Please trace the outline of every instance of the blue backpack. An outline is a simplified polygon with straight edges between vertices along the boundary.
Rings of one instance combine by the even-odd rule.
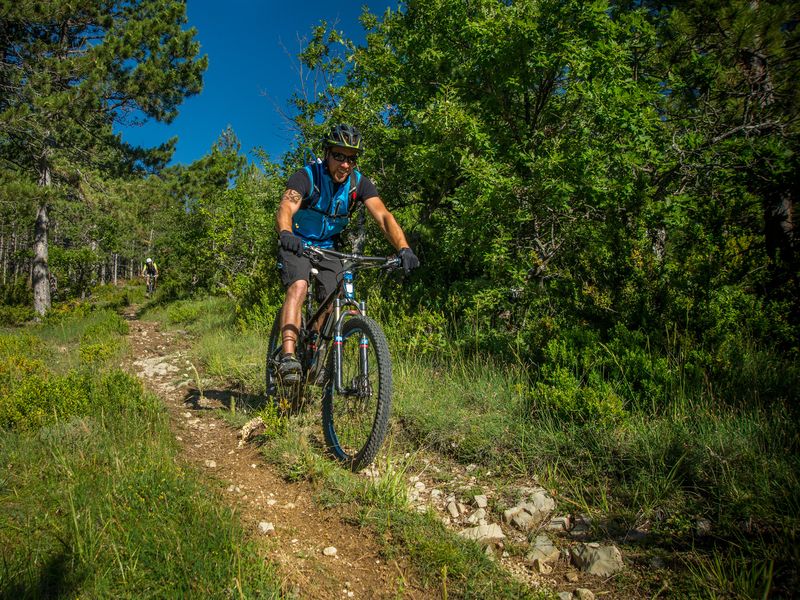
[[[361,178],[361,173],[354,170],[347,181],[335,189],[335,184],[324,168],[323,162],[317,159],[305,167],[311,184],[311,193],[304,197],[300,209],[293,217],[293,232],[305,240],[311,242],[320,247],[327,248],[333,247],[339,235],[349,223],[350,217],[359,204],[356,200],[357,188]]]

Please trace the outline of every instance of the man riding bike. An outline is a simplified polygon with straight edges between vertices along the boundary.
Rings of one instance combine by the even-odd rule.
[[[361,133],[352,125],[340,124],[333,127],[323,141],[324,157],[294,173],[289,179],[276,214],[276,226],[279,236],[278,267],[286,292],[281,321],[283,352],[278,372],[285,381],[300,380],[301,366],[295,355],[296,343],[301,322],[301,309],[308,287],[311,274],[311,261],[302,255],[304,244],[309,243],[322,248],[333,248],[355,208],[363,203],[386,237],[397,251],[406,273],[419,266],[419,260],[409,246],[403,231],[392,214],[383,203],[373,182],[355,169],[358,158],[364,147]],[[335,290],[341,265],[337,260],[325,259],[315,265],[323,297]]]
[[[151,280],[152,282],[152,289],[156,288],[155,287],[155,282],[158,276],[158,269],[156,264],[153,259],[148,257],[143,267],[141,274],[145,279],[147,283],[148,294],[151,288]]]

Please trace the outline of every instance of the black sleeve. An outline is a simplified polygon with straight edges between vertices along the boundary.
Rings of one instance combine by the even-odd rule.
[[[311,182],[305,169],[300,169],[290,177],[287,183],[287,189],[291,189],[298,192],[304,200],[311,194]]]
[[[358,184],[356,192],[357,201],[362,202],[367,199],[378,196],[377,188],[373,182],[367,177],[362,175]]]

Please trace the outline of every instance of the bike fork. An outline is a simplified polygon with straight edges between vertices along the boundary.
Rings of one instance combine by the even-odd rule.
[[[343,324],[342,301],[337,298],[334,303],[334,322],[336,323],[334,339],[334,373],[335,389],[342,394],[345,390],[342,373],[342,355],[343,339],[342,332]],[[365,377],[368,372],[368,357],[369,341],[367,337],[362,334],[359,346],[359,360],[360,374]],[[365,315],[365,304],[362,300],[358,305],[358,311],[347,311],[351,314],[356,315]]]
[[[360,374],[365,381],[369,370],[368,358],[369,341],[365,334],[362,332],[359,346],[360,352]],[[359,304],[359,308],[362,315],[365,315],[365,302],[361,301]]]

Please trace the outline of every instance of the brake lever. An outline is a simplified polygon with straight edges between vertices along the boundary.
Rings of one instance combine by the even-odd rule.
[[[402,267],[402,262],[399,256],[395,257],[387,260],[385,267],[388,270],[396,270]]]
[[[314,246],[308,243],[307,242],[304,246],[303,254],[308,258],[314,262],[318,262],[324,258],[324,253]]]

